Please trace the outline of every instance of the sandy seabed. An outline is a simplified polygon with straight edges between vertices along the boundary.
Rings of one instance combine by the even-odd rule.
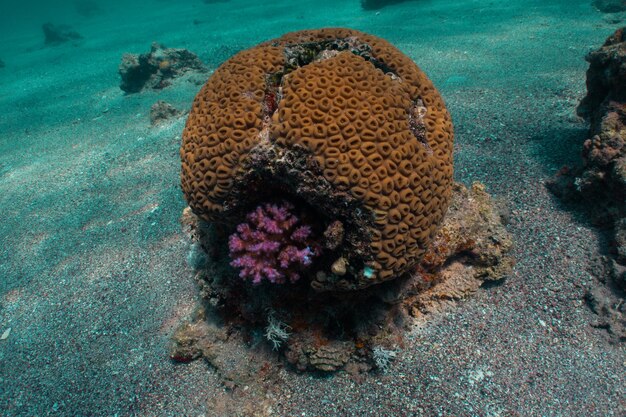
[[[102,6],[102,12],[88,19],[70,15],[65,18],[85,39],[45,48],[39,21],[4,29],[0,57],[7,65],[0,69],[0,234],[0,334],[8,334],[0,343],[0,414],[4,416],[175,416],[224,415],[224,401],[249,407],[242,392],[226,392],[215,372],[201,361],[179,365],[168,360],[167,343],[178,323],[192,312],[198,296],[191,269],[185,264],[189,248],[178,219],[185,204],[179,186],[179,143],[185,117],[159,127],[150,127],[149,107],[161,98],[186,111],[200,86],[183,80],[161,91],[126,95],[119,89],[118,65],[124,52],[147,52],[152,41],[192,50],[212,69],[235,52],[291,30],[342,25],[384,37],[409,56],[430,76],[446,101],[456,126],[456,180],[466,184],[480,180],[492,195],[508,204],[517,265],[503,284],[487,288],[411,331],[407,345],[387,373],[374,373],[360,383],[343,374],[325,377],[284,370],[274,398],[264,410],[278,416],[516,416],[623,416],[626,412],[625,345],[612,343],[605,330],[591,326],[598,319],[585,303],[584,292],[600,283],[593,274],[598,256],[606,251],[606,237],[593,228],[583,214],[563,206],[545,189],[544,182],[564,165],[577,163],[587,127],[573,112],[585,91],[585,54],[599,45],[622,21],[620,15],[604,15],[591,8],[591,0],[527,1],[429,0],[408,2],[374,11],[361,11],[358,2],[277,2],[259,7],[254,0],[204,4],[200,1],[170,2],[145,0],[142,4]]]

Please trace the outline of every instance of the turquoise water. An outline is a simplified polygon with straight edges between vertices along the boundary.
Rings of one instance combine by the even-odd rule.
[[[580,164],[580,149],[589,128],[574,112],[585,91],[586,55],[623,23],[623,15],[601,13],[587,0],[561,1],[414,0],[365,11],[358,1],[230,1],[44,2],[3,0],[0,4],[0,179],[0,336],[0,416],[127,416],[270,415],[308,416],[389,415],[494,416],[498,415],[593,416],[624,416],[624,348],[610,343],[602,330],[589,327],[596,317],[583,303],[584,287],[594,284],[594,260],[606,243],[584,216],[563,206],[546,191],[543,183],[564,165]],[[242,388],[225,390],[222,375],[202,361],[176,365],[169,360],[167,347],[175,327],[193,311],[198,295],[192,268],[186,262],[190,249],[178,219],[186,204],[179,185],[179,149],[185,116],[154,128],[150,123],[150,107],[159,99],[187,112],[200,85],[185,79],[163,89],[126,95],[120,88],[118,69],[123,53],[146,53],[154,41],[195,52],[211,73],[234,53],[290,31],[323,27],[347,27],[371,33],[392,43],[424,69],[445,100],[455,126],[455,180],[468,185],[480,180],[491,194],[509,208],[517,265],[503,285],[486,289],[408,334],[405,348],[390,372],[355,379],[343,374],[327,377],[281,369],[272,390],[258,398]],[[68,25],[80,38],[46,46],[42,24]]]

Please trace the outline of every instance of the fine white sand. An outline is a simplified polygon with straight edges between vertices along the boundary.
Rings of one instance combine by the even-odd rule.
[[[147,52],[152,41],[190,49],[213,69],[235,52],[292,30],[344,25],[389,39],[427,72],[445,98],[456,125],[456,179],[467,184],[478,179],[511,209],[509,229],[515,238],[516,269],[503,285],[484,289],[455,309],[412,331],[408,344],[388,373],[370,375],[361,384],[344,375],[321,377],[284,370],[280,399],[271,406],[275,416],[423,415],[428,416],[625,416],[625,346],[610,343],[605,331],[589,326],[596,319],[583,301],[584,290],[598,284],[593,262],[606,244],[582,215],[562,206],[546,191],[543,182],[565,164],[577,163],[587,127],[573,113],[585,90],[585,53],[599,46],[620,23],[619,16],[608,17],[591,8],[591,0],[418,0],[364,13],[357,1],[235,1],[206,4],[199,0],[102,3],[102,12],[90,18],[80,17],[67,5],[38,7],[14,1],[15,15],[2,14],[0,57],[7,66],[0,69],[0,283],[0,335],[11,329],[5,340],[0,340],[0,414],[4,416],[118,416],[219,415],[214,403],[224,390],[213,370],[201,361],[177,366],[168,359],[166,346],[173,329],[192,309],[197,297],[192,271],[185,263],[188,247],[178,222],[184,203],[178,181],[180,137],[185,117],[163,127],[150,127],[149,108],[159,98],[187,111],[199,86],[182,80],[163,91],[126,95],[119,89],[118,65],[124,52]],[[85,39],[52,47],[43,47],[42,22],[70,23]]]

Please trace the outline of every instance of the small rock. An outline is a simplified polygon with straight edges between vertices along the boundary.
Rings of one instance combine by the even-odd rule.
[[[66,25],[55,25],[51,23],[45,23],[42,27],[44,33],[46,45],[54,45],[64,43],[73,40],[78,40],[83,38],[79,33],[73,30],[70,26]]]
[[[179,117],[183,113],[177,109],[170,104],[164,101],[160,100],[153,104],[150,111],[150,117],[151,125],[154,126],[164,123],[173,118]]]
[[[626,194],[626,84],[623,74],[623,68],[626,63],[626,27],[621,27],[608,37],[600,48],[589,53],[585,59],[590,63],[586,75],[587,93],[577,108],[577,114],[587,120],[590,125],[589,133],[582,147],[583,165],[572,169],[562,169],[548,185],[551,191],[566,201],[583,201],[591,220],[595,225],[613,228],[614,247],[612,253],[615,258],[608,261],[608,268],[602,262],[594,273],[598,280],[598,285],[590,289],[586,297],[588,305],[600,317],[594,327],[605,328],[615,340],[626,340],[626,312],[621,291],[626,289]],[[626,10],[626,3],[622,0],[594,0],[594,6],[605,12],[616,12]]]
[[[7,328],[0,337],[0,340],[5,340],[9,337],[11,330],[11,328]]]
[[[316,280],[322,282],[326,281],[327,277],[325,272],[323,271],[317,271],[316,276]]]
[[[348,361],[354,349],[354,344],[349,342],[333,341],[328,345],[319,347],[311,351],[309,355],[309,364],[312,369],[327,372],[332,372],[342,368]]]
[[[333,274],[341,276],[345,275],[346,271],[346,262],[345,258],[342,257],[338,259],[331,265],[331,270]]]
[[[340,246],[343,242],[344,236],[344,227],[341,221],[336,220],[330,224],[324,232],[324,236],[325,240],[324,244],[326,248],[333,250]]]

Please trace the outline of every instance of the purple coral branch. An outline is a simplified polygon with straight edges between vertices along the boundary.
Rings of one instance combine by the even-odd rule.
[[[246,216],[246,222],[239,224],[235,232],[229,238],[229,249],[232,260],[231,265],[240,269],[239,276],[244,279],[248,279],[257,285],[265,279],[273,283],[283,283],[288,279],[293,283],[301,277],[299,272],[310,265],[319,252],[312,238],[312,228],[308,225],[298,225],[300,219],[293,213],[294,207],[291,203],[284,201],[277,204],[263,204],[258,206]]]

